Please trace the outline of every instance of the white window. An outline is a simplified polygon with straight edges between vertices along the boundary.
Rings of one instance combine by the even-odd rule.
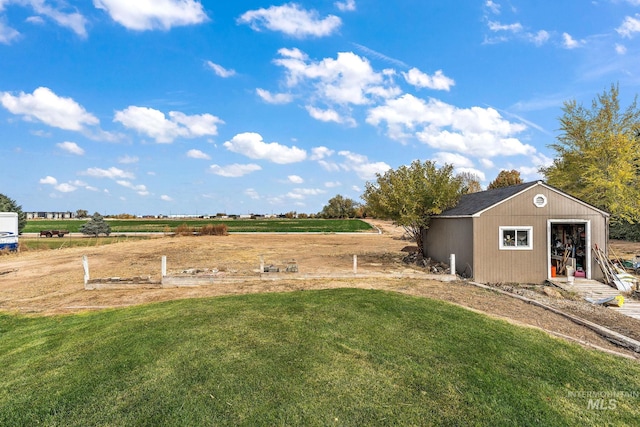
[[[533,250],[533,235],[532,233],[533,227],[527,226],[520,226],[514,227],[508,226],[499,227],[499,246],[501,250]]]

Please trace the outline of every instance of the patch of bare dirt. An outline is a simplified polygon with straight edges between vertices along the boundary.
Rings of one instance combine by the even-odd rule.
[[[24,252],[0,257],[0,290],[0,311],[36,315],[54,315],[180,299],[239,294],[351,287],[386,290],[446,301],[519,324],[543,329],[557,336],[569,337],[584,344],[630,355],[634,354],[617,347],[587,328],[580,326],[561,316],[504,295],[476,287],[464,281],[450,282],[423,279],[393,278],[399,274],[422,271],[418,266],[405,264],[401,259],[408,254],[401,250],[413,243],[406,241],[404,230],[384,221],[371,221],[382,233],[339,234],[234,234],[227,236],[172,237],[127,241],[110,245],[78,247],[58,250]],[[245,276],[248,280],[232,284],[215,284],[197,287],[118,290],[85,290],[83,284],[82,255],[88,256],[91,278],[149,276],[159,281],[161,273],[161,256],[166,255],[168,273],[192,269],[211,269],[237,276]],[[386,277],[369,277],[306,279],[285,279],[274,281],[261,280],[257,273],[261,256],[266,264],[282,265],[291,260],[296,260],[301,274],[344,276],[353,271],[353,254],[358,256],[358,272],[364,275],[388,273]],[[587,308],[588,304],[575,301],[546,297],[553,304],[565,305],[569,311],[605,326],[616,324],[627,330],[627,335],[635,337],[640,328],[640,322],[630,318],[605,320],[613,312],[604,308]]]

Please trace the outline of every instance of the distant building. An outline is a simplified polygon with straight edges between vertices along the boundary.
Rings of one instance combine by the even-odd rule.
[[[68,212],[25,212],[26,218],[28,220],[44,219],[48,220],[67,219],[72,219],[76,217],[75,213],[67,211]]]

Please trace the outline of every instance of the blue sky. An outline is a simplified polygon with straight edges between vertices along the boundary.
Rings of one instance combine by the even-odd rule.
[[[366,182],[375,180],[375,175],[419,159],[453,164],[458,172],[476,172],[485,187],[503,169],[518,169],[525,180],[539,179],[538,168],[551,162],[563,101],[575,100],[588,106],[598,94],[618,83],[623,107],[630,105],[640,86],[640,0],[561,1],[541,0],[405,0],[223,1],[169,0],[0,0],[0,192],[16,200],[27,211],[74,211],[80,209],[107,214],[185,214],[318,212],[336,193],[359,201]]]

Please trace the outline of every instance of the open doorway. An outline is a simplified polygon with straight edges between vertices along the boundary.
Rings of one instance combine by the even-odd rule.
[[[549,244],[548,253],[548,257],[551,277],[554,273],[558,276],[566,276],[568,269],[572,270],[576,277],[580,277],[591,278],[590,222],[585,220],[548,220],[548,240]]]

